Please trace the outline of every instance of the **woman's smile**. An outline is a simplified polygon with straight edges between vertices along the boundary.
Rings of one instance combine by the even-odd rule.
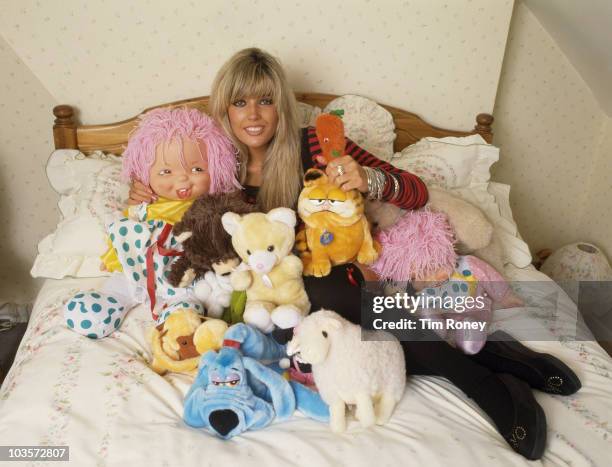
[[[244,128],[245,131],[251,136],[258,136],[262,134],[265,128],[263,125],[258,125],[256,126],[249,126]]]

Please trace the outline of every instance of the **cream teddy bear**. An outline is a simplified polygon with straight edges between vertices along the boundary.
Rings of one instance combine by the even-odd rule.
[[[247,290],[247,300],[243,318],[245,323],[251,324],[265,333],[271,332],[275,325],[283,329],[295,327],[309,311],[310,303],[304,288],[302,277],[303,268],[301,259],[291,253],[295,239],[296,214],[293,210],[286,208],[276,208],[266,213],[249,213],[242,216],[232,212],[225,213],[222,217],[223,228],[232,236],[232,246],[243,262],[232,274],[230,280],[234,290]]]

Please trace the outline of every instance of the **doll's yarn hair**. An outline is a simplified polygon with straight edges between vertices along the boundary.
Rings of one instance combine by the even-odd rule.
[[[210,177],[210,194],[225,193],[241,188],[236,178],[237,168],[236,151],[230,140],[212,118],[195,109],[181,108],[174,109],[155,109],[141,116],[138,125],[129,137],[127,147],[123,155],[122,178],[126,181],[136,178],[147,186],[149,182],[149,171],[155,160],[156,147],[160,144],[167,144],[175,140],[180,146],[179,152],[181,164],[185,165],[182,143],[182,138],[205,144],[208,162],[208,169]]]
[[[450,271],[454,269],[457,259],[457,255],[454,248],[455,239],[454,234],[445,214],[424,209],[405,212],[395,224],[378,233],[377,239],[382,248],[378,259],[371,267],[382,279],[396,281],[406,281],[422,279],[442,269]]]

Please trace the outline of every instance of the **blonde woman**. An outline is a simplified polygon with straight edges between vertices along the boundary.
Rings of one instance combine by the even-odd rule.
[[[392,203],[405,209],[417,209],[427,202],[427,189],[418,177],[383,162],[347,139],[346,156],[337,158],[324,168],[320,159],[320,146],[313,128],[300,129],[297,123],[295,98],[279,61],[261,49],[249,48],[238,52],[223,65],[216,76],[210,98],[210,112],[232,139],[237,150],[239,177],[246,195],[264,211],[280,206],[295,207],[300,190],[304,171],[313,166],[323,167],[331,181],[345,190],[357,189],[369,197]],[[422,331],[420,341],[403,341],[402,346],[406,357],[407,373],[415,375],[436,375],[446,377],[473,399],[493,420],[499,431],[515,451],[530,459],[542,457],[546,439],[546,419],[529,386],[551,392],[569,394],[579,390],[580,382],[570,369],[552,356],[533,352],[517,342],[489,342],[477,356],[467,356],[439,339],[434,333]],[[323,307],[336,311],[352,322],[360,323],[360,288],[364,281],[364,269],[357,264],[332,267],[332,272],[324,278],[305,277],[304,282],[314,310]],[[152,195],[147,187],[135,182],[130,194],[130,203],[149,201]],[[548,384],[551,380],[563,382],[553,388]]]

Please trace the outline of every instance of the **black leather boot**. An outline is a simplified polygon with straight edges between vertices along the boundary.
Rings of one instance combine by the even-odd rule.
[[[514,416],[513,422],[509,430],[501,434],[504,438],[515,451],[528,459],[533,460],[540,459],[544,451],[546,442],[547,428],[545,413],[533,396],[532,390],[527,384],[508,374],[499,374],[498,377],[502,382],[510,394],[512,400]]]
[[[545,353],[538,353],[528,348],[503,331],[497,331],[491,335],[481,351],[472,358],[496,373],[507,373],[515,376],[526,382],[533,388],[554,394],[569,395],[578,391],[581,387],[581,383],[578,377],[570,368],[557,358]]]

